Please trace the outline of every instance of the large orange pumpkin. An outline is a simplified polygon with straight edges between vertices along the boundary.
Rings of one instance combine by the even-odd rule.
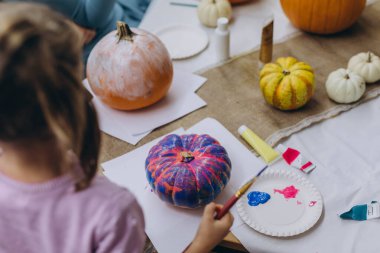
[[[364,8],[367,0],[281,0],[281,5],[284,12],[294,26],[302,30],[313,33],[322,34],[331,34],[342,31],[350,26],[358,19]]]
[[[173,68],[170,56],[167,50],[163,44],[156,36],[141,29],[130,29],[124,22],[118,22],[117,26],[117,30],[110,33],[100,40],[91,52],[87,64],[87,76],[89,84],[96,95],[106,104],[113,108],[123,110],[132,110],[146,107],[155,103],[164,97],[167,93],[171,85],[173,74]]]

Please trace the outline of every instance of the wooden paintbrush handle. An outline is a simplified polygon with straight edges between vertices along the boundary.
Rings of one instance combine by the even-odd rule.
[[[236,202],[238,199],[239,198],[235,196],[237,195],[233,195],[225,204],[221,210],[215,215],[215,219],[219,220],[220,219],[225,215]]]

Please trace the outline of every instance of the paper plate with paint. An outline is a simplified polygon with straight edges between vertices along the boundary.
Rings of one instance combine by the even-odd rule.
[[[247,192],[239,200],[237,204],[237,210],[243,221],[251,227],[261,233],[272,236],[283,237],[293,236],[304,232],[314,226],[321,216],[323,205],[322,197],[318,190],[305,178],[291,171],[280,170],[276,169],[269,169],[263,173]]]
[[[168,50],[170,55],[172,59],[183,59],[191,57],[196,55],[203,51],[207,47],[208,43],[208,36],[204,31],[199,28],[186,25],[173,25],[164,28],[154,33],[161,39],[161,40]]]

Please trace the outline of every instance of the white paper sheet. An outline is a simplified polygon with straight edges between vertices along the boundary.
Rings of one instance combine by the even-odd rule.
[[[206,78],[179,70],[175,68],[172,85],[166,97],[159,102],[149,107],[139,110],[126,112],[113,109],[104,104],[95,95],[93,101],[98,113],[100,129],[104,132],[110,135],[134,145],[153,130],[158,127],[173,121],[181,117],[206,105],[206,102],[199,97],[195,92],[198,89],[205,83]],[[83,83],[87,89],[92,92],[86,79]]]
[[[143,209],[146,221],[146,232],[153,244],[159,252],[181,252],[192,240],[196,232],[203,211],[202,208],[194,210],[190,210],[174,207],[161,201],[155,194],[151,192],[146,178],[145,169],[145,162],[149,149],[161,139],[159,138],[151,142],[122,156],[102,164],[105,174],[109,179],[118,184],[126,187],[134,193]],[[265,165],[263,161],[254,155],[237,139],[217,121],[211,118],[206,118],[186,131],[186,133],[194,133],[201,134],[206,133],[217,139],[226,149],[232,162],[232,169],[230,181],[224,190],[216,200],[217,203],[225,203],[246,180],[253,176]],[[239,218],[235,206],[231,211],[235,219],[233,228],[240,226],[244,222]],[[182,135],[183,131],[178,130],[177,133]]]

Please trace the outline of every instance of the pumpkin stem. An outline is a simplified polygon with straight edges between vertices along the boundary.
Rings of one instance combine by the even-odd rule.
[[[133,42],[133,36],[137,35],[138,34],[134,33],[126,23],[121,21],[117,21],[117,31],[116,35],[118,36],[118,42],[120,42],[120,40],[126,40],[132,42]]]
[[[368,57],[367,62],[370,63],[371,61],[371,52],[368,52]]]
[[[285,75],[289,75],[290,73],[291,72],[287,70],[283,70],[283,74]]]
[[[349,79],[350,79],[349,75],[346,73],[344,77],[344,78],[348,80]]]
[[[179,154],[183,157],[182,158],[181,162],[189,163],[190,162],[194,159],[194,157],[191,152],[182,152]]]

